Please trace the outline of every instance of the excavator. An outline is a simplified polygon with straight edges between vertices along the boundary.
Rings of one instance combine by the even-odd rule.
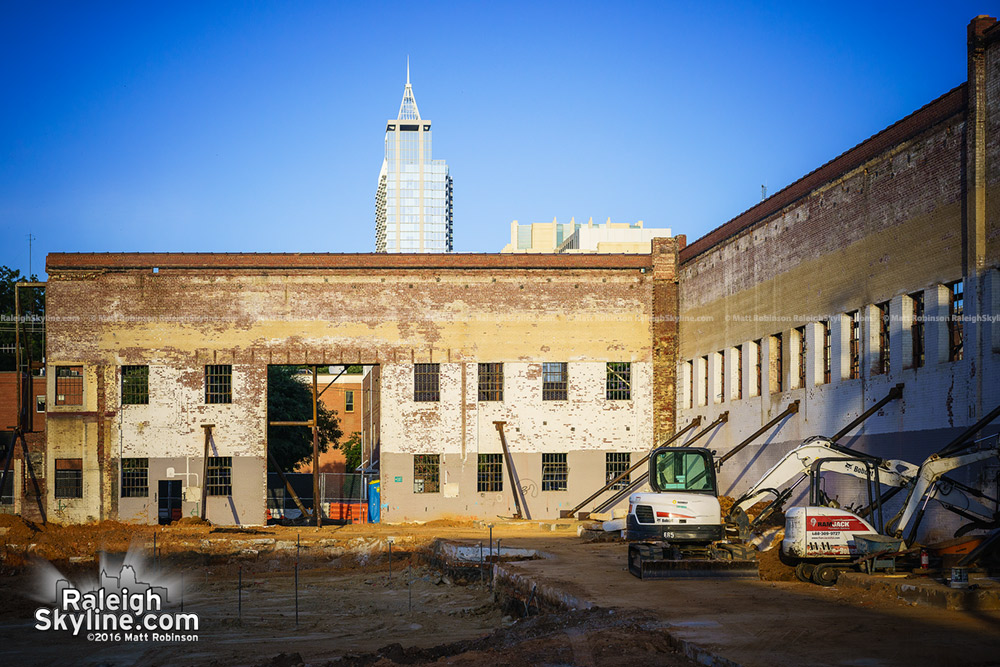
[[[710,450],[696,447],[666,447],[655,449],[649,457],[649,481],[652,491],[633,493],[629,499],[629,509],[626,521],[626,538],[629,543],[628,562],[629,572],[642,579],[685,577],[758,577],[758,566],[753,548],[725,539],[713,455]]]
[[[918,527],[931,501],[970,521],[955,532],[958,537],[976,529],[992,529],[1000,525],[1000,501],[945,475],[950,471],[1000,456],[996,435],[950,451],[933,454],[919,466],[898,461],[890,462],[843,448],[834,456],[817,457],[809,464],[809,503],[786,511],[785,531],[780,553],[784,562],[796,565],[796,576],[801,580],[827,586],[835,584],[840,571],[871,560],[881,552],[900,552],[915,541]],[[867,503],[857,508],[842,508],[824,492],[824,472],[848,474],[866,481]],[[904,490],[908,493],[899,511],[888,521],[883,520],[883,507],[890,498]],[[881,492],[882,485],[890,488],[885,494]]]
[[[856,535],[880,535],[890,529],[900,533],[912,521],[910,541],[930,499],[972,521],[964,530],[996,525],[996,500],[943,475],[950,470],[999,455],[996,446],[957,456],[955,450],[934,455],[919,466],[902,460],[883,459],[844,447],[822,437],[812,437],[788,453],[734,503],[724,520],[721,515],[713,457],[711,451],[699,448],[663,447],[651,453],[649,478],[653,491],[636,493],[630,497],[626,534],[629,545],[629,571],[641,578],[663,578],[683,576],[756,576],[755,550],[746,543],[768,517],[780,509],[804,480],[811,480],[809,506],[790,509],[786,514],[786,529],[781,552],[784,561],[795,564],[798,578],[828,585],[836,579],[837,568],[858,555]],[[823,472],[842,474],[867,480],[869,504],[855,512],[837,507],[823,492]],[[882,522],[882,504],[903,489],[909,493],[900,512],[887,523]],[[771,496],[775,497],[751,522],[745,510]],[[878,530],[867,519],[877,512]],[[994,509],[983,504],[979,499],[994,502]],[[891,488],[887,494],[880,493],[882,484]]]

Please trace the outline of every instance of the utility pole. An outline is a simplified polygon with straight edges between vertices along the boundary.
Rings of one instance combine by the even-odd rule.
[[[29,247],[29,271],[27,276],[28,280],[32,280],[32,241],[37,239],[33,235],[29,233],[28,235]]]

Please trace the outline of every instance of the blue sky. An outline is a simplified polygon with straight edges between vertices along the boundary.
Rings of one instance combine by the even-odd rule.
[[[374,249],[374,191],[384,148],[384,122],[397,114],[409,55],[414,93],[423,117],[434,122],[434,157],[447,159],[455,184],[455,250],[497,253],[509,239],[509,222],[604,219],[670,228],[694,240],[759,201],[761,184],[777,190],[966,80],[966,26],[973,15],[997,11],[980,3],[778,3],[536,2],[43,3],[9,1],[0,5],[0,263],[28,272],[28,233],[34,235],[32,269],[41,275],[46,252],[189,251],[250,252],[368,252]]]

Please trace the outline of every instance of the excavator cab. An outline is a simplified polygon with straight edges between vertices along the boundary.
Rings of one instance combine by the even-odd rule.
[[[700,448],[667,448],[658,449],[650,456],[650,484],[657,493],[673,492],[701,493],[717,496],[717,486],[711,452]]]

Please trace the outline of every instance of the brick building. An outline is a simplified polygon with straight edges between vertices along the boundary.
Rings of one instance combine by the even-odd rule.
[[[318,388],[321,393],[320,400],[325,407],[336,414],[342,434],[341,443],[346,442],[354,433],[361,437],[371,430],[371,424],[365,420],[367,402],[371,400],[364,382],[372,367],[350,366],[346,367],[331,367],[330,373],[319,373],[317,377]],[[353,472],[347,470],[345,457],[341,449],[330,448],[320,455],[320,471],[326,473],[336,473]],[[306,462],[296,467],[296,472],[312,473],[312,462]],[[309,379],[312,375],[307,375],[302,379]]]
[[[110,517],[154,523],[166,497],[179,516],[200,512],[206,426],[210,425],[206,514],[213,522],[253,524],[264,521],[266,464],[266,369],[270,364],[359,364],[375,367],[377,402],[362,413],[378,425],[371,436],[382,479],[383,516],[389,521],[448,515],[490,517],[514,513],[513,497],[494,421],[505,421],[512,457],[534,516],[554,517],[604,483],[608,469],[673,432],[677,239],[658,239],[652,255],[389,255],[49,254],[47,308],[57,315],[47,329],[48,395],[65,397],[49,407],[46,471],[52,518],[69,522]]]
[[[790,449],[810,435],[833,435],[902,382],[902,398],[891,402],[840,441],[852,448],[919,463],[1000,404],[1000,324],[991,320],[1000,313],[1000,162],[1000,135],[1000,48],[995,18],[977,17],[969,26],[969,80],[686,247],[680,254],[680,345],[678,371],[678,424],[699,415],[711,421],[728,411],[728,422],[715,429],[709,446],[726,453],[798,400],[799,408],[725,465],[721,477],[723,491],[738,495]],[[999,469],[995,463],[956,474],[960,479],[996,494]],[[954,525],[942,514],[934,525],[940,537],[950,537]],[[857,499],[848,493],[841,502]]]

